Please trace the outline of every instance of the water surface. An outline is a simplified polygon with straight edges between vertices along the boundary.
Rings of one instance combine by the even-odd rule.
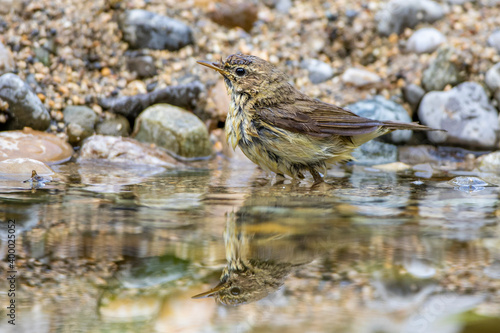
[[[500,227],[499,186],[455,186],[448,181],[457,175],[443,174],[433,178],[419,178],[411,171],[392,173],[356,166],[336,168],[327,175],[328,186],[312,186],[311,179],[300,183],[267,181],[266,174],[249,163],[220,158],[170,172],[156,167],[119,166],[102,163],[68,164],[54,167],[59,176],[34,192],[21,182],[16,188],[0,184],[0,220],[15,219],[18,280],[16,300],[18,306],[15,331],[6,321],[6,310],[0,310],[0,332],[225,332],[449,332],[497,332],[500,322]],[[8,305],[7,281],[0,279],[0,305]],[[7,227],[0,229],[0,255],[6,258]],[[190,298],[218,286],[222,288],[207,298]],[[8,265],[4,260],[0,272],[2,277],[7,275]]]

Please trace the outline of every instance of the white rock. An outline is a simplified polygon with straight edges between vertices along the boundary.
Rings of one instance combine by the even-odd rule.
[[[413,33],[409,39],[407,45],[407,50],[412,52],[421,53],[431,53],[435,51],[440,45],[446,41],[445,36],[441,32],[434,28],[422,28]]]
[[[495,145],[497,138],[496,132],[499,130],[498,113],[495,108],[491,105],[489,99],[482,86],[474,82],[465,82],[448,91],[442,92],[434,91],[427,93],[420,104],[418,114],[422,123],[433,128],[443,129],[448,132],[431,131],[427,133],[428,138],[435,143],[439,143],[456,144],[470,146],[478,148],[491,148]]]
[[[376,83],[381,81],[381,78],[376,74],[372,72],[363,69],[355,68],[349,68],[342,74],[342,79],[344,83],[353,85],[359,87],[365,86],[367,85]]]

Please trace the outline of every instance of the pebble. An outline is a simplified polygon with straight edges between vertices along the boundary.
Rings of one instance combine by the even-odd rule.
[[[322,61],[315,59],[306,59],[301,62],[301,67],[308,70],[309,74],[309,79],[313,84],[317,84],[328,80],[333,77],[335,73],[333,68],[328,64]]]
[[[10,50],[7,48],[5,46],[1,41],[0,43],[0,75],[4,74],[5,73],[12,72],[15,68],[15,64],[14,59]]]
[[[352,155],[355,160],[355,164],[366,165],[376,165],[387,164],[392,163],[397,161],[397,146],[391,144],[380,142],[381,141],[372,140],[362,145],[354,151]]]
[[[483,172],[487,172],[500,173],[500,151],[498,151],[482,156],[479,161],[480,161],[479,166],[479,170]]]
[[[147,144],[142,143],[134,139],[114,136],[93,135],[83,143],[78,161],[80,163],[87,160],[98,160],[102,159],[117,163],[140,164],[172,167],[179,163],[176,160],[163,151],[151,147]]]
[[[500,62],[499,62],[487,71],[485,78],[485,82],[488,87],[490,91],[495,92],[500,89]]]
[[[64,121],[67,125],[68,141],[73,145],[78,145],[85,139],[90,136],[94,134],[94,128],[97,121],[98,117],[94,111],[90,108],[85,106],[67,106],[63,112],[64,117]]]
[[[367,70],[356,68],[349,68],[342,74],[342,79],[345,84],[353,85],[357,87],[361,87],[372,84],[380,82],[381,78],[376,74]]]
[[[435,2],[430,0],[391,0],[385,7],[376,14],[376,19],[378,22],[378,31],[381,35],[388,36],[393,33],[400,34],[406,28],[414,28],[418,23],[423,22],[432,23],[444,17],[445,11],[442,6]]]
[[[35,159],[42,162],[53,164],[62,163],[70,159],[73,153],[72,147],[66,142],[57,137],[56,135],[25,128],[26,129],[15,131],[6,131],[0,132],[0,161],[8,159],[25,158]]]
[[[225,27],[230,28],[240,27],[247,32],[251,31],[255,22],[258,18],[258,6],[252,2],[238,1],[240,2],[219,2],[216,6],[214,10],[208,13],[208,17],[213,21]]]
[[[205,125],[200,119],[190,112],[178,107],[167,104],[156,104],[143,111],[136,120],[134,131],[136,139],[140,141],[154,143],[158,146],[166,149],[177,156],[184,158],[198,158],[207,157],[212,154],[208,131]]]
[[[25,127],[29,127],[38,130],[46,130],[50,124],[50,115],[38,97],[23,80],[16,75],[11,73],[7,73],[0,76],[0,98],[7,102],[9,105],[9,113],[13,116],[7,125],[7,129],[21,129]]]
[[[409,39],[407,43],[407,50],[411,52],[419,53],[431,53],[435,51],[438,47],[446,41],[446,38],[441,32],[434,28],[421,28],[413,33]]]
[[[409,103],[413,110],[417,110],[420,103],[425,94],[425,90],[421,87],[415,84],[407,84],[403,89],[403,95],[407,103],[408,102]]]
[[[154,60],[151,56],[147,55],[133,57],[127,59],[127,66],[130,72],[136,73],[137,77],[142,79],[151,77],[157,74],[157,69],[155,65]]]
[[[96,129],[96,133],[98,134],[112,136],[128,136],[131,130],[129,121],[125,117],[121,115],[115,114],[113,118],[105,119],[101,122],[97,124]]]
[[[410,122],[412,121],[406,110],[400,105],[392,101],[386,99],[382,96],[378,95],[371,99],[363,100],[346,106],[346,108],[360,116],[381,121],[384,120],[404,122]],[[384,136],[390,143],[403,143],[409,141],[413,132],[410,130],[397,130]]]
[[[468,146],[478,148],[490,148],[494,146],[496,141],[496,133],[499,129],[498,118],[498,113],[490,103],[488,98],[482,86],[474,82],[465,82],[447,92],[430,92],[425,95],[420,105],[418,113],[420,119],[424,124],[434,128],[447,130],[447,132],[433,131],[427,133],[428,138],[433,142],[438,143],[455,144]]]
[[[127,10],[120,15],[120,26],[122,30],[124,40],[129,43],[130,47],[134,49],[146,48],[162,50],[176,51],[194,42],[193,37],[192,29],[187,25],[181,21],[140,9]]]
[[[488,37],[488,45],[496,49],[497,52],[500,53],[500,30],[498,30],[494,32]]]
[[[454,48],[444,47],[439,50],[436,58],[432,61],[427,69],[423,72],[422,81],[423,87],[428,91],[442,91],[448,84],[453,86],[465,81],[466,75],[458,67],[454,61],[451,60],[457,56],[457,52]]]

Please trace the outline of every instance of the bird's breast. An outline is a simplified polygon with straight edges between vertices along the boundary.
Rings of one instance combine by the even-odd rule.
[[[245,109],[246,103],[245,97],[241,95],[232,94],[231,99],[230,108],[227,117],[225,127],[226,139],[234,150],[238,144],[242,145],[246,145],[250,144],[252,140],[251,135],[254,132],[251,127],[251,120],[249,112]]]

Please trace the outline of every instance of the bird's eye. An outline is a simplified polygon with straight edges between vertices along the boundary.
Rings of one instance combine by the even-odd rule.
[[[235,296],[239,295],[241,292],[240,288],[236,287],[234,287],[230,289],[230,293]]]
[[[239,67],[238,69],[237,67],[235,71],[236,75],[237,75],[241,77],[245,75],[246,74],[246,70],[243,68]]]

